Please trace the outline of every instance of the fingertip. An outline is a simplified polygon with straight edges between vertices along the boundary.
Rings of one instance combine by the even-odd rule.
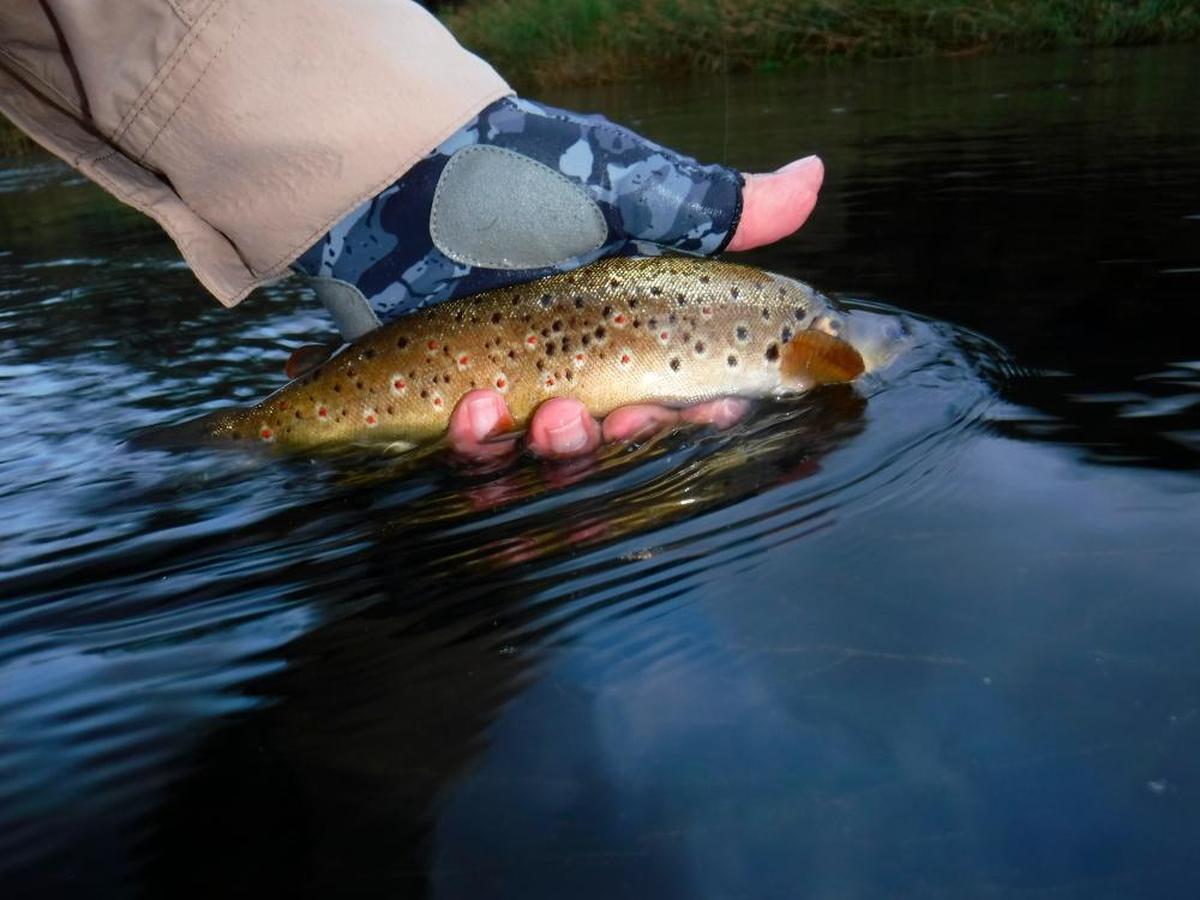
[[[628,442],[642,439],[679,421],[679,412],[657,405],[643,404],[624,407],[615,410],[606,417],[603,424],[603,437],[606,442]]]
[[[480,389],[468,392],[457,403],[451,415],[448,431],[449,444],[457,454],[473,459],[489,459],[512,452],[515,448],[515,439],[511,442],[492,442],[486,440],[512,430],[514,422],[503,398],[498,392]]]
[[[553,398],[540,406],[535,412],[530,423],[528,447],[534,454],[548,458],[568,458],[590,453],[598,447],[602,439],[601,428],[580,401],[570,398]]]
[[[683,411],[680,415],[684,421],[694,424],[711,425],[721,430],[731,427],[744,419],[750,410],[750,401],[743,398],[729,397],[698,404]]]

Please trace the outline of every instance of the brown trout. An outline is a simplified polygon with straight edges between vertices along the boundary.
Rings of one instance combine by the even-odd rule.
[[[253,407],[220,411],[185,425],[193,437],[270,444],[293,450],[366,442],[416,445],[444,434],[457,399],[472,389],[493,389],[503,394],[518,428],[523,426],[539,404],[554,396],[575,396],[597,417],[627,404],[651,402],[680,406],[724,396],[763,397],[804,391],[817,385],[852,381],[868,367],[858,349],[840,337],[846,316],[804,283],[746,266],[687,257],[610,258],[575,271],[432,306],[378,328]]]

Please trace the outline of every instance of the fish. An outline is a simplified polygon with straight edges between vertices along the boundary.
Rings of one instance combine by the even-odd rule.
[[[570,395],[600,417],[623,405],[652,402],[678,407],[729,395],[754,398],[799,393],[821,385],[852,382],[869,368],[863,354],[843,336],[848,315],[804,282],[744,265],[687,257],[612,257],[576,270],[427,307],[378,327],[254,406],[221,410],[184,424],[184,434],[196,441],[270,445],[285,450],[309,451],[346,445],[383,443],[400,450],[434,441],[447,431],[450,415],[458,399],[473,389],[492,389],[504,396],[517,429],[523,427],[539,404],[553,397]]]

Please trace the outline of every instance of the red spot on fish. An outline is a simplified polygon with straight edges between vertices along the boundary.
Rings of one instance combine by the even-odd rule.
[[[495,384],[498,389],[502,390],[507,387],[507,380],[503,377],[499,377],[495,380]]]
[[[627,351],[621,355],[620,359],[621,365],[629,365],[632,361],[632,356]]]
[[[268,442],[273,439],[273,431],[269,427],[263,426],[260,431],[260,436],[262,440]]]
[[[436,407],[441,408],[444,403],[443,398],[439,396],[435,396],[432,401],[433,405]]]
[[[470,358],[469,354],[460,354],[456,359],[457,366],[460,371],[466,370],[470,364]]]
[[[327,407],[323,406],[318,408],[317,413],[318,418],[327,419],[329,414]]]
[[[626,322],[626,317],[622,314],[619,313],[613,316],[612,321],[615,325],[619,326],[623,326]]]
[[[531,349],[536,347],[538,343],[538,339],[537,335],[530,333],[525,339],[525,344],[527,348]]]
[[[378,418],[376,412],[373,410],[367,410],[364,415],[364,423],[369,427],[375,427],[378,423]]]
[[[434,340],[429,340],[426,345],[428,350],[432,351],[436,351],[438,349],[439,345],[438,341]]]

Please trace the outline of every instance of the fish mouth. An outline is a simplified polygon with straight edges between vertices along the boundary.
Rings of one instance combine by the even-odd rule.
[[[866,373],[873,373],[882,370],[913,345],[915,339],[912,327],[904,316],[879,313],[858,309],[841,312],[841,328],[838,336],[852,346],[862,357]]]

